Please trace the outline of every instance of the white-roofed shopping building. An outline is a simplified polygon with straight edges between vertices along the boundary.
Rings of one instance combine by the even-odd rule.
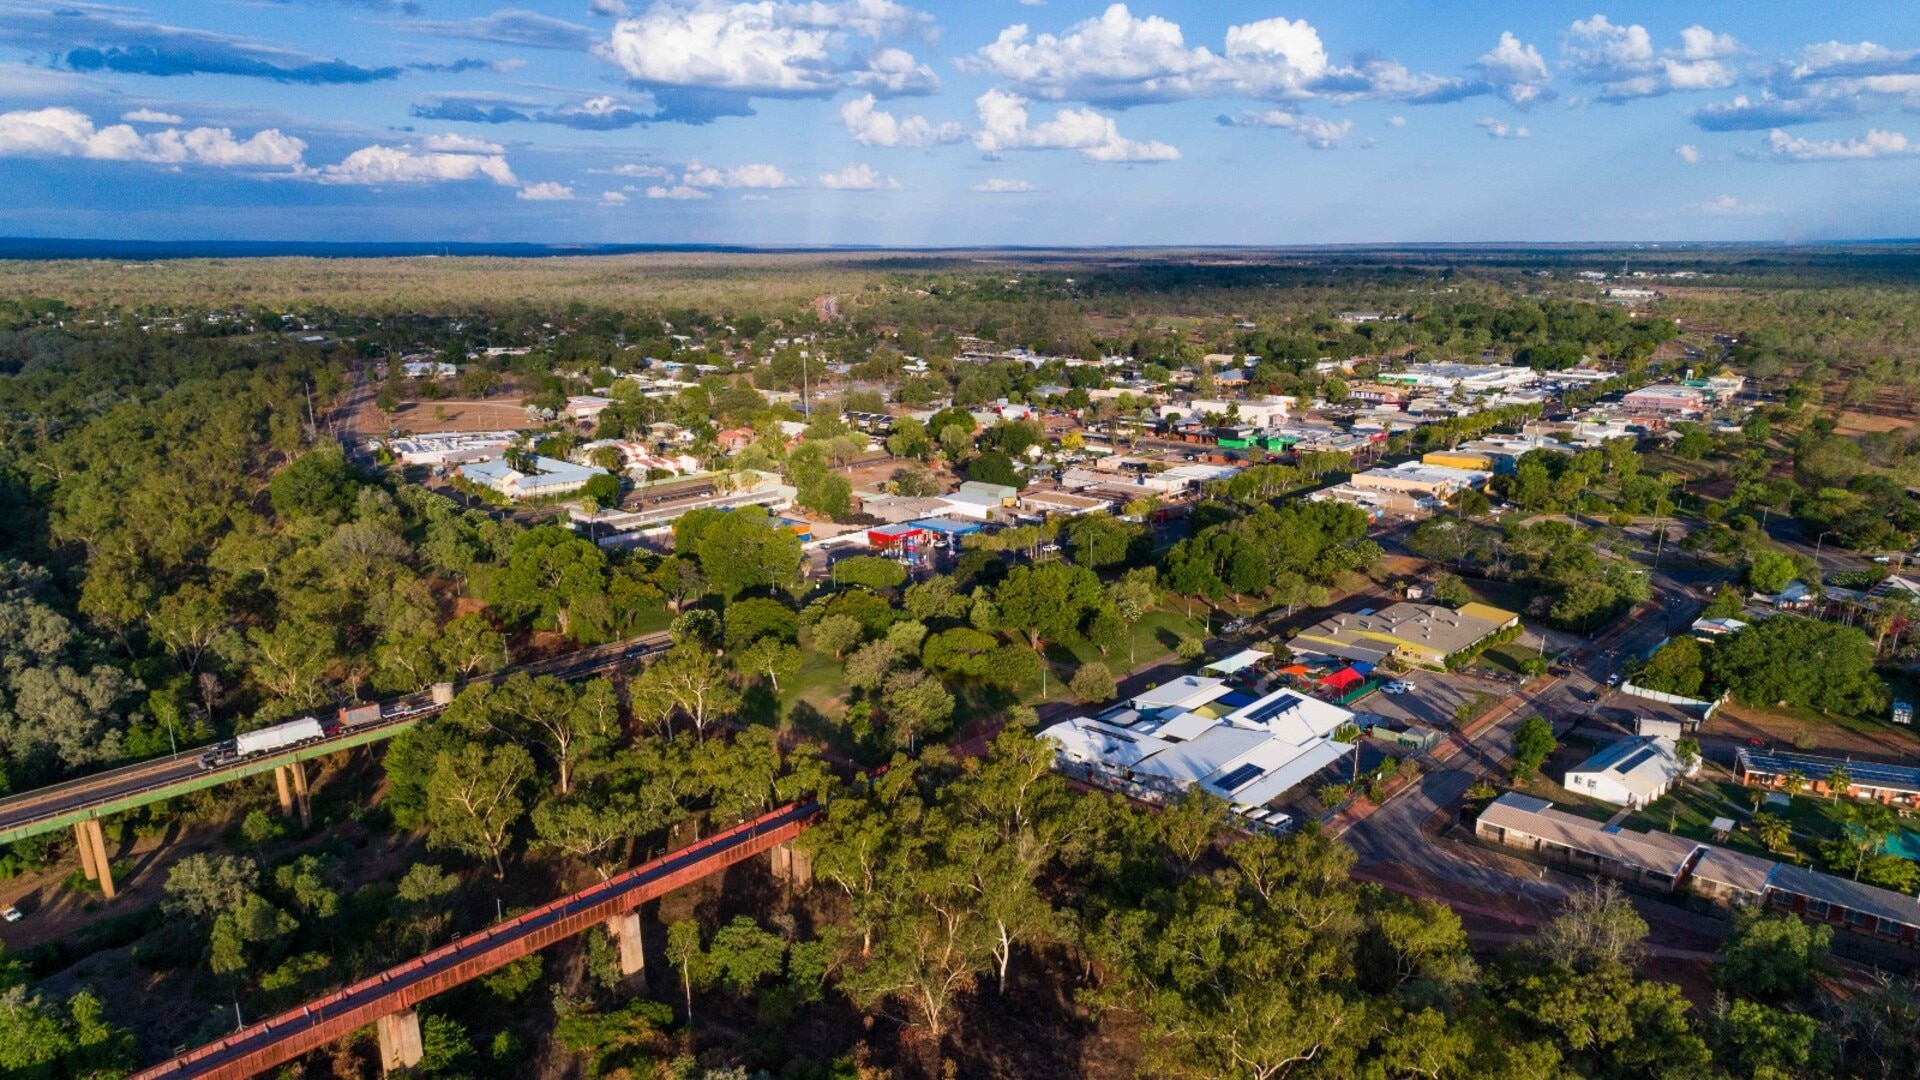
[[[1057,765],[1070,776],[1147,801],[1164,801],[1196,785],[1229,802],[1245,816],[1257,814],[1312,776],[1356,751],[1354,744],[1335,737],[1354,723],[1352,712],[1287,688],[1257,697],[1218,678],[1189,674],[1116,704],[1092,718],[1073,718],[1045,729],[1040,736],[1055,743]]]

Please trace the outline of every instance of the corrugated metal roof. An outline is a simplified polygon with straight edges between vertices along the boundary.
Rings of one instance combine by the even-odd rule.
[[[1599,823],[1551,808],[1535,809],[1540,800],[1527,800],[1527,804],[1511,802],[1511,792],[1492,803],[1480,814],[1482,822],[1607,859],[1670,876],[1678,875],[1701,845],[1660,831],[1641,833],[1608,829]]]
[[[1692,873],[1694,877],[1758,895],[1764,891],[1769,876],[1778,864],[1766,859],[1714,846],[1706,846]]]

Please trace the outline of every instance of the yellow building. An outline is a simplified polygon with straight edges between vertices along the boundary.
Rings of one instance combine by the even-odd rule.
[[[1479,452],[1457,449],[1428,452],[1422,456],[1421,461],[1423,465],[1484,471],[1495,471],[1495,463],[1491,455]]]
[[[1349,660],[1376,663],[1391,656],[1425,666],[1442,667],[1451,655],[1470,648],[1492,634],[1518,624],[1519,618],[1515,613],[1477,603],[1466,604],[1456,610],[1437,605],[1399,602],[1379,612],[1363,615],[1341,613],[1301,632],[1288,644],[1296,654],[1317,653]]]

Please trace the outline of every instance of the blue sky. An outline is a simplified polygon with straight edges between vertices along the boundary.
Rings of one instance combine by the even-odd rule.
[[[889,0],[563,0],[502,7],[462,0],[188,0],[117,5],[0,0],[0,235],[147,238],[907,245],[1301,243],[1867,238],[1920,236],[1920,5],[1893,2],[1618,4],[1144,0],[1126,5],[1019,0],[910,4]]]

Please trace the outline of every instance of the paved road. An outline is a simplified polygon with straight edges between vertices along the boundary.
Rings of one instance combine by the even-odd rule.
[[[209,775],[198,760],[205,747],[196,747],[183,752],[16,795],[0,801],[0,833],[151,792],[157,799],[167,788]],[[665,631],[504,669],[486,679],[494,682],[518,672],[574,679],[633,661],[664,647],[669,639]],[[389,728],[396,732],[437,711],[424,692],[383,703],[381,723],[364,725],[341,733],[328,742],[357,739],[369,731]],[[301,748],[303,757],[325,752],[328,741]],[[217,772],[244,773],[251,762],[242,761]]]
[[[1691,624],[1713,584],[1713,575],[1663,569],[1652,571],[1655,601],[1585,646],[1568,674],[1521,696],[1520,705],[1442,763],[1427,762],[1429,770],[1416,784],[1348,830],[1344,837],[1359,856],[1359,865],[1386,864],[1407,868],[1430,880],[1455,883],[1493,894],[1551,901],[1564,893],[1563,886],[1551,880],[1534,880],[1465,857],[1450,845],[1438,843],[1424,830],[1456,815],[1465,793],[1482,775],[1499,775],[1513,751],[1513,732],[1530,715],[1546,716],[1563,732],[1615,694],[1607,690],[1606,681],[1628,655],[1645,655],[1674,628]]]

